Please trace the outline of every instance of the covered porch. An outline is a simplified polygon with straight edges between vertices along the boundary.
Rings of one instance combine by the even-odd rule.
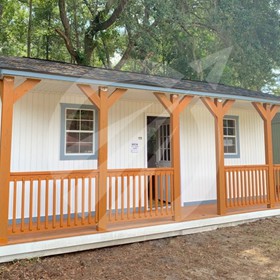
[[[97,152],[96,159],[88,164],[88,169],[74,164],[72,169],[60,168],[56,170],[14,170],[11,156],[17,154],[13,150],[13,129],[21,129],[14,124],[17,106],[17,102],[26,97],[31,98],[48,85],[48,91],[56,90],[60,84],[62,92],[64,82],[44,79],[6,75],[1,82],[2,119],[1,123],[0,166],[0,221],[0,245],[4,245],[86,234],[95,234],[126,229],[188,221],[261,210],[278,207],[280,200],[279,188],[280,180],[280,166],[273,164],[271,123],[279,108],[278,102],[259,98],[242,100],[234,96],[201,92],[194,94],[188,91],[177,92],[173,89],[160,89],[153,87],[148,90],[142,90],[141,103],[142,108],[150,106],[152,96],[154,104],[164,112],[158,116],[168,116],[170,120],[170,167],[161,167],[149,168],[146,164],[144,155],[141,163],[142,167],[118,168],[118,157],[114,158],[115,164],[108,160],[112,155],[113,148],[110,127],[114,127],[128,134],[128,142],[137,142],[134,137],[130,138],[126,125],[118,127],[114,126],[114,116],[110,113],[116,104],[126,95],[137,102],[136,95],[132,88],[108,86],[81,81],[71,82],[71,89],[79,95],[84,95],[88,103],[94,105],[98,114]],[[215,154],[214,161],[204,162],[205,168],[213,171],[215,195],[214,199],[207,199],[201,194],[202,200],[187,201],[182,198],[189,195],[188,190],[195,189],[188,179],[182,179],[188,176],[188,169],[184,162],[187,153],[184,147],[188,145],[192,149],[190,142],[182,144],[186,118],[181,118],[188,108],[199,103],[199,110],[208,111],[207,117],[213,125],[213,150],[205,152]],[[242,101],[243,106],[251,106],[257,115],[263,122],[263,142],[264,162],[261,157],[256,164],[234,165],[224,159],[224,118],[236,103]],[[60,97],[53,100],[52,106],[56,107],[64,100]],[[145,110],[141,109],[141,116],[145,127],[146,114]],[[193,166],[199,176],[200,164]],[[130,115],[124,112],[122,117],[130,119]],[[137,139],[141,142],[142,136],[137,135]],[[197,162],[194,157],[190,165]],[[130,121],[133,128],[134,122],[132,117]],[[146,152],[144,142],[142,153]],[[126,105],[121,108],[125,111]],[[213,198],[212,193],[208,198]]]

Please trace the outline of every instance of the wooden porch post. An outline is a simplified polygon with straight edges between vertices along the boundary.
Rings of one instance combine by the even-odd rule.
[[[97,94],[89,85],[77,85],[88,98],[99,110],[99,120],[98,143],[98,165],[99,175],[98,198],[97,204],[98,209],[96,209],[98,222],[97,229],[100,231],[105,231],[107,228],[107,174],[108,166],[107,162],[108,158],[108,114],[110,107],[128,90],[124,89],[117,89],[110,95],[108,95],[107,87],[100,87]]]
[[[269,203],[267,204],[268,208],[274,208],[275,206],[275,192],[274,179],[273,156],[272,131],[272,121],[278,111],[280,107],[280,106],[276,105],[264,104],[253,102],[252,104],[259,114],[260,115],[264,122],[264,128],[265,150],[265,155],[266,165],[268,165],[268,199]]]
[[[170,114],[171,128],[171,163],[174,170],[174,210],[175,208],[174,219],[176,221],[181,221],[181,185],[180,152],[180,114],[187,106],[193,98],[193,96],[185,96],[180,99],[178,95],[171,95],[170,100],[168,98],[164,93],[154,93],[155,96],[169,113]]]
[[[207,108],[214,117],[215,119],[215,131],[216,153],[216,166],[217,200],[217,211],[218,215],[224,215],[226,212],[226,198],[225,179],[224,156],[224,143],[223,124],[223,120],[224,116],[232,106],[235,100],[228,100],[224,101],[216,98],[213,100],[207,97],[200,98]]]
[[[13,113],[13,107],[14,103],[22,97],[26,93],[34,87],[40,80],[28,79],[15,89],[14,86],[14,78],[6,75],[0,83],[0,89],[2,105],[1,122],[1,131],[0,154],[0,245],[5,245],[8,241],[8,218],[9,196],[10,173],[11,165],[11,155],[12,135]]]

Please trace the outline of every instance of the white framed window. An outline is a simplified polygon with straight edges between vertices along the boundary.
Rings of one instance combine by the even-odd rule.
[[[240,157],[239,138],[239,120],[238,116],[225,116],[223,122],[224,145],[224,156],[227,158],[238,158]]]
[[[96,142],[97,121],[96,110],[93,106],[85,105],[61,104],[61,118],[62,122],[61,129],[61,160],[72,159],[96,159]]]

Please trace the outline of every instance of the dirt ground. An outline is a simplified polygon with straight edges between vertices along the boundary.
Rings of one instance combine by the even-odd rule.
[[[183,236],[114,247],[44,258],[18,261],[0,265],[0,279],[112,279],[116,280],[121,279],[165,279],[169,280],[186,279],[263,279],[280,279],[280,218],[271,218],[239,226],[220,229],[214,231]]]

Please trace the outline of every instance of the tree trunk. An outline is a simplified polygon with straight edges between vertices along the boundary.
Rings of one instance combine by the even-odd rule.
[[[33,5],[32,0],[29,0],[29,15],[28,26],[27,43],[27,57],[31,57],[31,40],[32,24],[32,7]]]

